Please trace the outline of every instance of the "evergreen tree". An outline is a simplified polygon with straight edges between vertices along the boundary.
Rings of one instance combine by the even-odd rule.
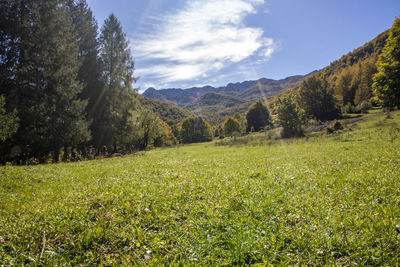
[[[396,18],[392,27],[389,32],[389,36],[385,46],[378,60],[377,65],[378,72],[374,75],[373,80],[374,80],[373,87],[374,92],[378,103],[385,108],[394,109],[395,107],[400,108],[400,18]]]
[[[96,112],[102,92],[101,74],[100,61],[98,55],[99,55],[98,28],[97,22],[94,17],[85,0],[68,0],[68,5],[71,17],[73,21],[75,38],[78,45],[78,56],[81,64],[78,73],[78,79],[83,86],[83,89],[79,97],[89,101],[86,110],[90,121],[95,120]]]
[[[16,82],[15,78],[19,52],[18,49],[20,21],[18,1],[0,0],[0,94],[4,96],[7,100],[7,103],[12,109],[16,107],[16,100],[17,94],[16,89]]]
[[[124,127],[129,117],[129,111],[135,109],[136,100],[135,93],[132,89],[132,83],[136,80],[133,77],[134,63],[132,59],[126,38],[119,21],[112,13],[105,21],[101,31],[100,40],[100,56],[102,67],[102,75],[101,80],[104,85],[102,90],[96,101],[96,119],[94,122],[94,138],[95,142],[98,147],[105,145],[109,146],[113,146],[114,152],[117,148],[117,136],[121,136]]]
[[[254,130],[254,131],[258,131],[262,130],[265,126],[270,125],[272,125],[272,119],[270,113],[268,109],[261,101],[257,101],[252,105],[249,108],[246,115],[247,125],[247,132]]]
[[[84,112],[86,105],[86,101],[81,101],[78,97],[82,90],[82,86],[77,80],[77,73],[80,65],[78,59],[78,47],[74,38],[72,21],[65,1],[57,0],[39,1],[21,0],[19,10],[19,41],[18,46],[19,56],[16,74],[17,86],[17,97],[16,102],[21,126],[17,133],[17,139],[20,144],[31,146],[38,158],[53,150],[54,154],[54,161],[58,161],[58,152],[62,146],[74,146],[89,139],[90,135],[85,118]]]

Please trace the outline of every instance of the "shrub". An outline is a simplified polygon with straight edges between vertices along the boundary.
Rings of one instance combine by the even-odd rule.
[[[332,123],[326,128],[327,134],[332,134],[339,131],[344,129],[344,128],[343,124],[339,121],[335,121]]]

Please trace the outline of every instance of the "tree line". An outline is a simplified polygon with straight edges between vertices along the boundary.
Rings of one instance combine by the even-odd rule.
[[[0,140],[1,162],[13,161],[20,164],[77,160],[83,157],[92,158],[96,155],[108,156],[118,152],[127,153],[159,146],[209,141],[216,137],[230,136],[267,129],[277,125],[282,127],[282,137],[302,136],[304,125],[310,120],[326,121],[338,118],[345,112],[364,112],[372,105],[379,105],[388,109],[400,108],[399,80],[400,74],[400,19],[396,19],[388,35],[385,46],[377,53],[356,63],[353,56],[350,65],[339,66],[340,71],[333,74],[323,70],[307,78],[299,85],[276,98],[267,105],[260,100],[250,106],[244,117],[238,113],[226,119],[224,123],[214,128],[202,117],[190,117],[170,126],[153,111],[158,109],[145,104],[132,85],[136,79],[134,75],[134,64],[127,39],[117,18],[112,14],[106,19],[99,31],[97,22],[85,0],[0,0]]]
[[[170,127],[156,116],[138,103],[136,90],[131,87],[134,81],[134,64],[127,39],[117,18],[112,14],[105,20],[99,33],[98,25],[85,0],[48,0],[44,1],[30,0],[0,0],[0,135],[1,161],[17,161],[21,163],[67,160],[81,156],[85,157],[91,154],[109,154],[144,149],[149,147],[176,143]]]

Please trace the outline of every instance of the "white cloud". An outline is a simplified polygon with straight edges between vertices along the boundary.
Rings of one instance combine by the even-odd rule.
[[[183,9],[161,18],[159,23],[154,26],[154,32],[141,37],[139,41],[132,41],[132,48],[135,60],[144,66],[137,69],[138,76],[160,80],[159,83],[164,83],[203,79],[231,64],[239,62],[255,54],[260,54],[265,58],[269,58],[274,51],[274,43],[272,39],[263,37],[263,29],[244,26],[244,19],[247,15],[257,13],[256,7],[264,3],[264,0],[189,0]]]

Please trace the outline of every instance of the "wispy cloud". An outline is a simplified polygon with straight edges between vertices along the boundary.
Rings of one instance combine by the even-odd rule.
[[[137,70],[137,74],[143,78],[157,80],[159,84],[165,84],[182,81],[196,81],[203,80],[210,75],[220,72],[227,67],[255,55],[259,58],[268,59],[274,51],[274,43],[273,39],[265,37],[262,29],[249,27],[244,24],[245,16],[257,13],[257,6],[263,4],[265,0],[197,0],[189,2],[181,9],[159,19],[152,32],[141,36],[138,41],[132,41],[132,48],[136,61],[141,63],[141,67]]]

